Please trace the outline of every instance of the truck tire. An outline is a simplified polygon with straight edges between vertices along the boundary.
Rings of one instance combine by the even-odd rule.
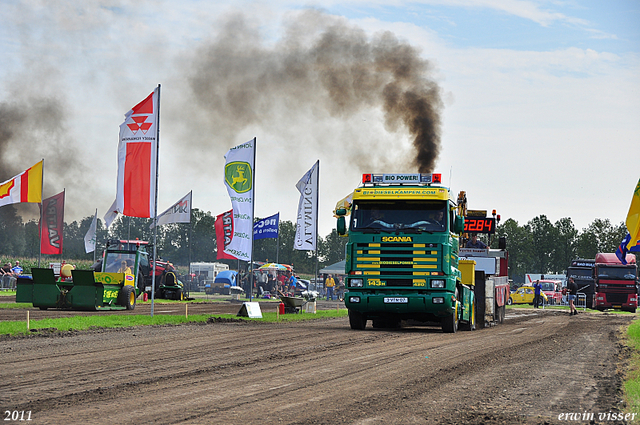
[[[459,303],[456,301],[455,309],[453,314],[449,316],[442,319],[441,323],[442,329],[444,333],[456,333],[458,329],[459,324],[458,315]]]
[[[119,304],[126,307],[127,310],[134,310],[136,302],[136,296],[135,291],[133,286],[125,285],[121,290],[119,294]]]
[[[476,324],[477,320],[476,311],[476,303],[475,296],[471,307],[471,315],[470,320],[466,323],[462,323],[460,327],[461,327],[462,330],[471,331],[477,330],[476,329]]]
[[[349,310],[348,314],[349,318],[350,328],[356,330],[364,330],[366,326],[367,319],[365,315],[361,313],[357,312],[353,310]]]

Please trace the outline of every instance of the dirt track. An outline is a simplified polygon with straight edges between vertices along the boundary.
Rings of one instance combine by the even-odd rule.
[[[557,419],[560,413],[606,413],[620,408],[620,377],[616,374],[620,359],[616,333],[632,316],[582,313],[574,318],[552,310],[509,310],[504,324],[484,330],[445,335],[437,328],[412,327],[395,330],[350,331],[347,318],[283,324],[236,322],[82,332],[1,340],[0,397],[2,410],[30,411],[33,424],[146,423],[230,424],[235,423],[322,424],[345,423],[368,424],[458,424],[568,423]]]

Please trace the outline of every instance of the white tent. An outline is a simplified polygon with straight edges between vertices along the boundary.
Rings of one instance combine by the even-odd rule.
[[[347,261],[343,260],[328,266],[320,270],[319,271],[320,274],[333,274],[344,275],[345,273],[345,264],[346,262]]]

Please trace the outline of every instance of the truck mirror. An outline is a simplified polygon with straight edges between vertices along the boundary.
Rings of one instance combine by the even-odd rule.
[[[340,208],[336,210],[335,213],[337,216],[341,217],[345,216],[347,212],[345,208]]]
[[[454,227],[454,233],[459,234],[461,234],[464,230],[464,217],[457,215],[455,216]]]
[[[337,222],[337,233],[340,235],[345,235],[346,233],[346,224],[344,215],[342,215],[338,217]],[[339,210],[335,212],[338,214]]]
[[[506,250],[506,238],[505,236],[501,236],[500,238],[499,236],[499,249],[504,250]]]

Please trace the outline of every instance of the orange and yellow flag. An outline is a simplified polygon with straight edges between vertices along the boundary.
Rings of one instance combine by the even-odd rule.
[[[43,171],[43,161],[41,161],[15,177],[0,184],[0,206],[17,203],[29,202],[34,203],[40,203],[42,199]]]
[[[628,241],[627,249],[629,250],[636,245],[637,241],[640,240],[640,180],[639,180],[634,191],[634,192],[629,210],[625,223],[628,231],[631,236],[629,243]]]

